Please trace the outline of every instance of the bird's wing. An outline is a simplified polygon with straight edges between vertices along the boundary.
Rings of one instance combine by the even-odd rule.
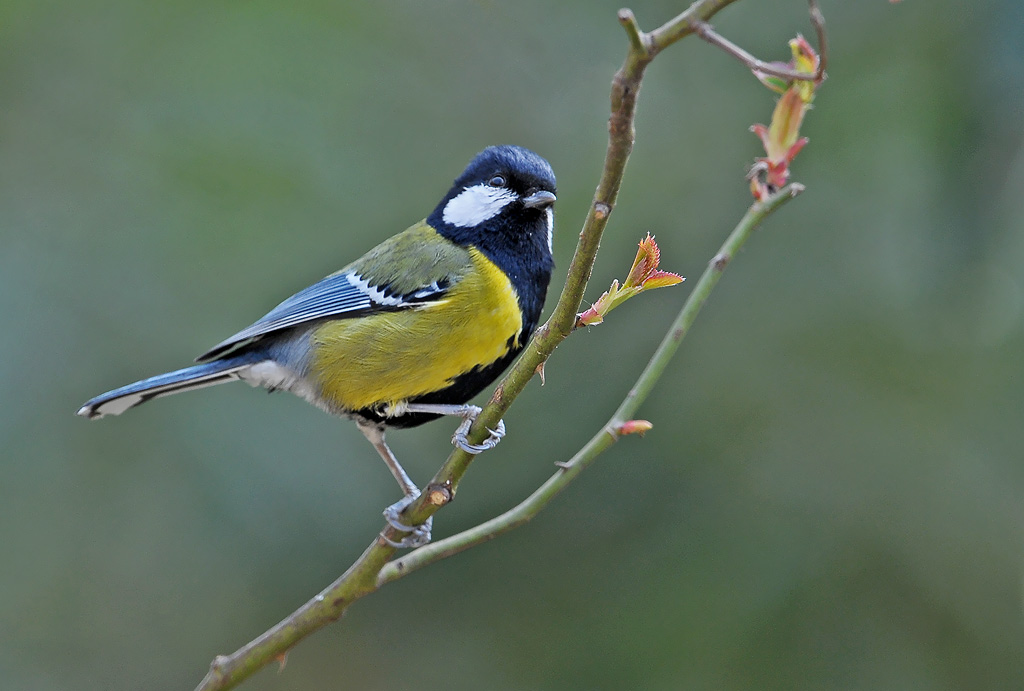
[[[376,312],[408,309],[440,299],[459,281],[471,265],[467,250],[442,237],[428,224],[421,222],[377,246],[357,261],[288,298],[255,323],[218,344],[198,357],[197,362],[215,359],[262,336],[306,323],[330,317],[353,318]]]

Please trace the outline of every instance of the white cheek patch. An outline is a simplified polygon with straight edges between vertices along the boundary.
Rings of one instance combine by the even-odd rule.
[[[497,215],[510,203],[516,199],[515,193],[507,189],[497,188],[484,184],[479,184],[467,188],[447,203],[443,211],[442,218],[446,223],[460,227],[472,227],[492,218]]]
[[[553,209],[549,206],[545,208],[545,214],[547,233],[547,243],[549,252],[553,253]]]

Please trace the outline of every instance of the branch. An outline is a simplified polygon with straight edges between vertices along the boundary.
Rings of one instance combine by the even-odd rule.
[[[696,30],[696,26],[737,0],[698,0],[680,15],[650,33],[642,32],[630,10],[622,10],[617,14],[630,42],[623,67],[613,76],[608,146],[602,174],[571,262],[565,286],[548,321],[536,331],[530,343],[497,388],[470,431],[469,442],[477,444],[498,421],[557,346],[571,333],[609,216],[614,207],[634,138],[634,119],[637,96],[646,68],[658,53]],[[397,539],[405,535],[389,525],[341,577],[274,627],[230,655],[217,657],[196,691],[210,691],[232,688],[269,663],[284,656],[300,640],[339,618],[351,604],[406,572],[442,557],[454,538],[424,547],[388,565],[396,550],[384,538]],[[644,400],[730,258],[761,220],[799,190],[794,185],[754,206],[730,237],[719,256],[698,283],[680,316],[637,384],[624,401],[608,426],[527,501],[541,501],[540,506],[514,509],[506,524],[498,524],[499,532],[487,533],[493,520],[457,537],[482,541],[527,520],[619,436],[622,422]],[[419,498],[402,513],[402,522],[418,526],[452,498],[474,456],[455,449]],[[471,546],[467,543],[449,553]]]
[[[684,12],[648,34],[640,30],[632,11],[625,9],[618,11],[618,19],[629,37],[629,48],[624,64],[613,77],[611,99],[612,110],[609,122],[609,140],[603,171],[569,267],[566,283],[549,319],[536,330],[530,343],[496,388],[490,400],[476,420],[468,436],[470,443],[479,443],[497,423],[559,344],[572,332],[606,224],[615,204],[628,158],[634,142],[634,118],[637,97],[646,68],[659,52],[696,31],[696,26],[737,0],[697,0]],[[475,457],[457,448],[451,454],[433,478],[422,498],[403,511],[402,523],[418,526],[453,497],[460,481]],[[440,504],[428,500],[431,494],[443,493],[448,500]],[[388,527],[388,538],[399,539],[405,534]]]
[[[825,28],[825,20],[816,0],[809,0],[809,9],[811,21],[817,35],[819,61],[814,80],[817,84],[824,80],[828,57],[828,49],[827,36]]]
[[[560,469],[524,501],[499,516],[460,533],[427,545],[387,564],[380,572],[377,583],[382,586],[423,567],[495,538],[532,519],[578,476],[595,458],[617,441],[623,424],[630,420],[656,383],[729,263],[763,220],[805,189],[801,184],[791,184],[764,200],[752,204],[705,270],[643,372],[606,425],[568,462],[558,464]]]
[[[710,44],[720,48],[743,63],[754,73],[774,76],[790,81],[811,81],[817,84],[824,81],[828,47],[823,16],[815,0],[809,0],[809,10],[811,21],[817,35],[819,60],[814,73],[804,72],[790,68],[782,63],[772,63],[761,60],[719,34],[706,22],[700,21],[695,24],[694,31],[698,36]]]

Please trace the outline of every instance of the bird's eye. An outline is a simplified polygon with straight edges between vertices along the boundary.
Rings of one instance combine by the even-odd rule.
[[[505,187],[507,183],[505,177],[499,174],[495,174],[487,183],[492,187],[500,188],[501,187]]]

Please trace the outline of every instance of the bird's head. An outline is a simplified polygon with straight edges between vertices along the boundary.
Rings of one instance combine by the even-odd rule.
[[[556,185],[554,173],[546,160],[533,152],[517,146],[489,146],[472,160],[428,219],[429,223],[443,235],[460,244],[489,245],[495,242],[516,244],[538,242],[550,253]]]

